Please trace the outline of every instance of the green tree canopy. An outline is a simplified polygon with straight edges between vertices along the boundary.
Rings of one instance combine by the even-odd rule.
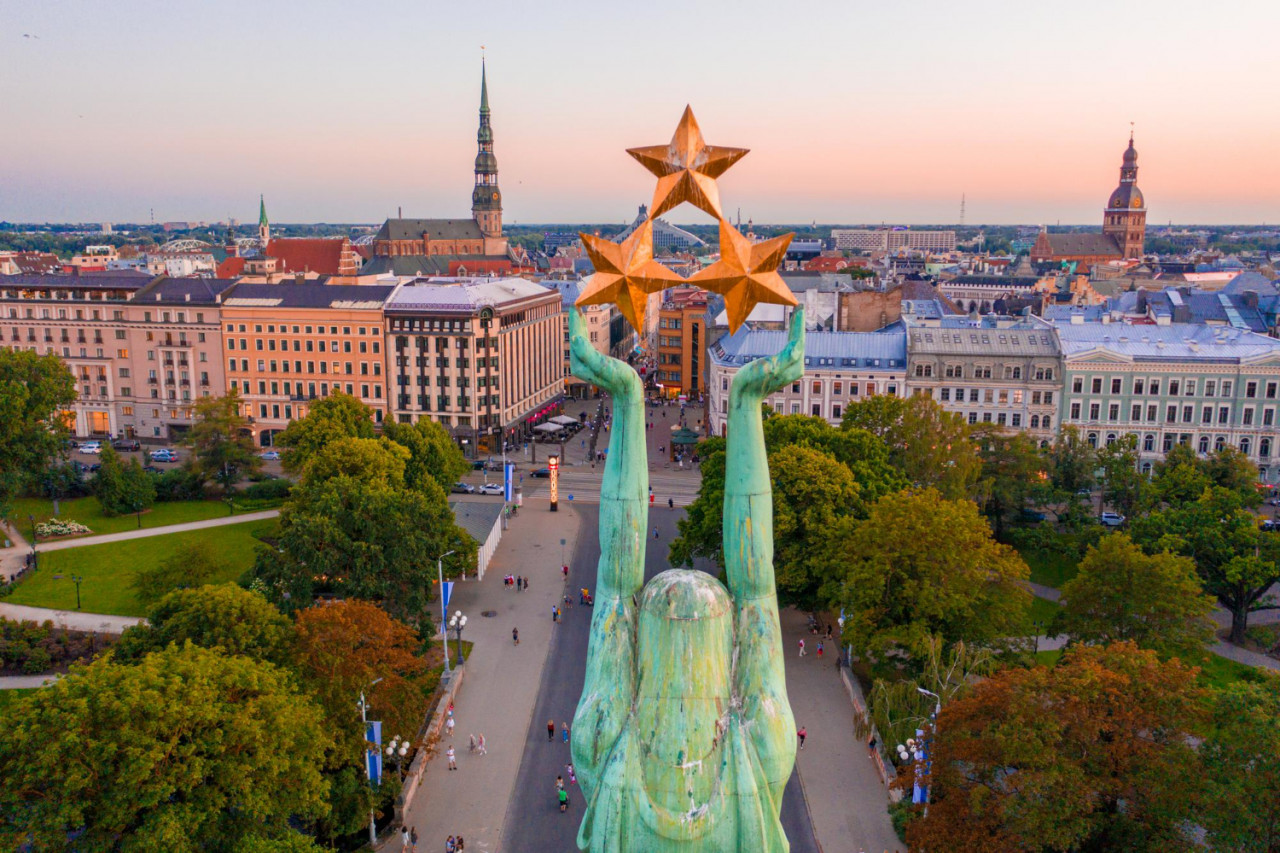
[[[944,411],[935,401],[925,396],[899,397],[877,395],[847,406],[842,421],[842,429],[864,429],[881,438],[888,447],[891,461],[910,482],[922,488],[935,488],[947,499],[971,498],[981,473],[982,463],[968,425],[960,415]]]
[[[336,439],[319,450],[306,468],[301,482],[304,487],[310,487],[338,476],[345,476],[358,481],[372,483],[382,483],[393,488],[400,489],[405,487],[405,469],[411,455],[406,448],[385,438],[348,438]]]
[[[1053,626],[1054,633],[1064,633],[1081,642],[1094,643],[1133,640],[1139,647],[1152,649],[1164,656],[1177,656],[1194,663],[1203,657],[1205,644],[1213,638],[1212,597],[1203,594],[1193,560],[1165,552],[1148,556],[1124,534],[1111,534],[1089,549],[1077,575],[1061,589],[1065,602]]]
[[[94,476],[92,488],[106,516],[120,515],[125,491],[124,480],[124,467],[118,453],[109,445],[104,445],[100,454],[99,469]]]
[[[849,469],[827,454],[806,445],[789,445],[769,454],[769,464],[775,497],[774,514],[774,536],[776,583],[780,602],[812,608],[820,603],[819,590],[825,585],[838,586],[838,579],[827,574],[830,564],[820,558],[820,547],[837,519],[867,510],[860,498],[860,488]]]
[[[418,489],[427,479],[433,479],[446,492],[470,470],[469,463],[443,426],[432,420],[423,418],[412,424],[405,424],[389,421],[384,424],[383,433],[384,437],[408,449],[410,456],[406,465],[405,480],[409,488]]]
[[[1006,527],[1009,523],[1017,521],[1021,513],[1034,503],[1043,503],[1051,496],[1046,470],[1048,463],[1034,439],[1022,432],[1008,433],[1001,431],[991,431],[982,433],[979,439],[982,462],[982,489],[985,513],[991,519],[997,538],[1003,540]]]
[[[1133,518],[1143,501],[1147,481],[1138,468],[1139,460],[1136,435],[1126,434],[1098,449],[1098,461],[1103,473],[1103,502],[1128,518]]]
[[[1188,444],[1176,444],[1161,460],[1155,463],[1150,493],[1151,503],[1156,507],[1182,507],[1197,500],[1210,485],[1210,479],[1199,459]]]
[[[436,557],[452,550],[457,552],[445,560],[446,571],[452,576],[475,564],[476,544],[469,534],[456,525],[442,490],[431,481],[423,492],[392,488],[385,483],[365,482],[343,475],[296,490],[282,512],[278,549],[260,548],[253,572],[272,598],[289,608],[308,607],[321,591],[374,601],[395,617],[414,625],[434,615],[428,604],[436,585]]]
[[[150,609],[147,622],[127,629],[114,649],[115,658],[125,661],[132,661],[173,644],[180,646],[189,642],[201,647],[218,649],[223,652],[281,664],[287,663],[290,634],[290,621],[261,594],[230,584],[217,584],[179,590],[169,593]]]
[[[1280,677],[1271,676],[1256,684],[1236,683],[1217,693],[1213,699],[1210,733],[1201,746],[1200,753],[1204,763],[1206,782],[1203,808],[1198,821],[1207,831],[1207,848],[1215,850],[1239,851],[1243,853],[1273,853],[1280,848],[1280,747]]]
[[[0,348],[0,518],[8,518],[9,502],[19,491],[26,480],[36,476],[64,452],[64,443],[68,433],[66,414],[77,396],[74,378],[61,360],[52,355],[39,356],[29,351],[17,351]]]
[[[939,635],[947,642],[990,642],[1023,634],[1031,595],[1023,585],[1030,571],[1015,551],[992,540],[990,528],[971,500],[948,501],[934,489],[915,493],[904,491],[879,499],[866,520],[842,519],[831,529],[823,554],[834,572],[844,569],[844,581],[837,600],[845,613],[844,638],[860,652],[882,653],[896,647],[915,655],[923,654],[932,638]]]
[[[195,420],[181,442],[193,451],[186,467],[198,477],[202,485],[211,480],[218,482],[229,496],[241,477],[256,472],[262,464],[256,454],[246,417],[241,412],[241,399],[233,388],[226,396],[201,398],[195,402]]]
[[[182,543],[176,551],[159,561],[155,566],[144,569],[135,577],[134,586],[139,600],[146,604],[156,602],[173,591],[202,586],[214,578],[227,572],[229,564],[224,556],[215,551],[211,544],[203,540],[194,540]]]
[[[223,849],[228,839],[287,836],[291,817],[318,817],[325,809],[326,783],[318,770],[329,742],[318,707],[292,687],[292,676],[269,664],[193,646],[173,646],[129,666],[102,659],[41,690],[12,708],[0,735],[0,810],[6,815],[0,833],[10,850],[29,842],[37,850],[66,850],[68,832],[81,831],[74,848],[83,851],[190,851]]]
[[[291,422],[285,430],[276,437],[275,443],[287,449],[282,458],[282,466],[291,473],[300,474],[320,450],[329,444],[342,438],[374,438],[373,412],[357,398],[339,391],[330,396],[313,402],[306,417]]]

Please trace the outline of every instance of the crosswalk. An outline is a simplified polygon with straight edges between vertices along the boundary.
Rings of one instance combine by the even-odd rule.
[[[697,472],[670,472],[663,469],[649,472],[649,484],[653,491],[655,504],[665,505],[670,498],[676,506],[688,506],[697,496],[701,478]],[[601,479],[600,469],[581,471],[569,469],[561,471],[559,481],[559,500],[579,502],[598,504],[600,499]],[[545,479],[535,479],[526,475],[522,486],[524,501],[549,499],[549,481]]]

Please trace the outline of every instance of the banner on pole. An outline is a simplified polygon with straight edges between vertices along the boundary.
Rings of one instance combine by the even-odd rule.
[[[372,745],[372,749],[367,747],[365,759],[367,779],[374,785],[379,785],[382,774],[382,754],[381,721],[367,721],[365,736],[368,745]]]

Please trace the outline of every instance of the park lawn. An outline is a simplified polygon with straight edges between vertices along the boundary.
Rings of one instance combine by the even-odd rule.
[[[1019,552],[1030,569],[1030,582],[1058,589],[1078,573],[1078,562],[1070,556],[1059,553],[1026,549]]]
[[[5,600],[14,604],[69,610],[76,607],[76,591],[70,575],[81,575],[81,608],[84,612],[130,616],[144,616],[147,609],[137,598],[131,582],[140,571],[156,566],[186,542],[204,541],[229,564],[228,570],[212,582],[234,581],[253,564],[256,547],[261,544],[260,537],[273,535],[278,529],[277,521],[272,520],[244,523],[41,553],[40,568],[23,579]]]
[[[1033,597],[1029,611],[1028,618],[1032,625],[1037,622],[1041,625],[1039,632],[1042,636],[1061,608],[1058,603],[1038,597]]]
[[[150,528],[223,517],[228,514],[227,505],[220,501],[187,501],[158,502],[141,514],[141,527]],[[97,497],[92,496],[60,501],[58,518],[77,521],[87,526],[96,534],[106,534],[138,529],[138,518],[133,514],[111,517],[104,515]],[[33,516],[37,523],[54,519],[52,501],[45,499],[23,498],[14,501],[11,519],[25,539],[32,536],[28,516]]]

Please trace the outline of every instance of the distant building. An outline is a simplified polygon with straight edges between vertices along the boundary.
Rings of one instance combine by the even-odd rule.
[[[695,287],[681,287],[666,290],[658,314],[658,320],[655,380],[665,398],[675,398],[683,395],[694,401],[704,391],[707,341],[706,321],[707,307],[707,292]]]
[[[888,229],[832,229],[832,236],[836,249],[861,252],[894,251],[901,249],[935,252],[949,252],[956,250],[956,236],[954,231],[923,231]]]
[[[592,346],[603,355],[625,360],[631,355],[636,345],[636,334],[615,304],[592,304],[579,306],[587,327],[588,339]],[[564,354],[564,379],[566,396],[575,399],[585,399],[594,392],[595,386],[571,374],[567,317],[565,323]],[[541,282],[544,286],[553,287],[561,294],[562,309],[566,314],[574,305],[581,292],[583,281],[575,278],[570,280],[545,280]]]
[[[682,252],[707,245],[700,238],[659,218],[653,221],[653,244],[655,253],[667,253]],[[626,228],[612,238],[616,242],[621,242],[631,235],[648,217],[646,205],[640,205],[636,219]]]

